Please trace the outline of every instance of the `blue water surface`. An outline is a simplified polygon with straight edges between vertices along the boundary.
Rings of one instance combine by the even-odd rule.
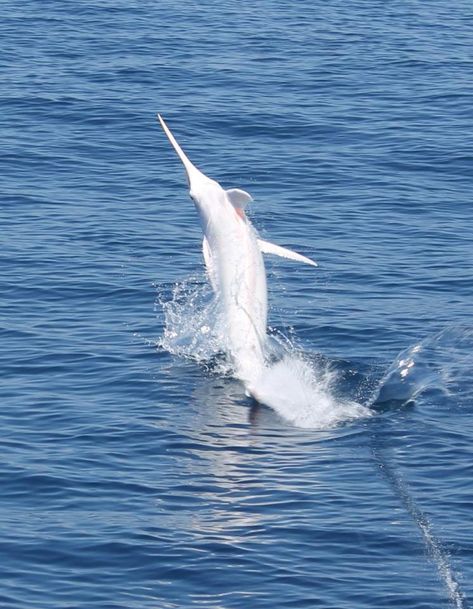
[[[472,217],[473,5],[469,0],[316,1],[285,2],[86,0],[3,0],[0,30],[1,135],[0,362],[1,443],[0,488],[0,606],[6,609],[392,609],[467,608],[473,599],[472,467],[473,227]],[[242,187],[254,196],[250,218],[263,236],[318,260],[319,268],[268,259],[271,328],[297,344],[308,360],[327,362],[338,373],[340,393],[371,405],[384,375],[389,378],[389,397],[372,407],[373,416],[326,429],[299,429],[246,397],[241,384],[187,358],[180,358],[160,346],[165,322],[161,303],[170,300],[177,281],[204,282],[199,221],[189,198],[184,173],[154,117],[161,112],[196,165],[227,187]],[[413,400],[403,398],[401,377],[390,381],[412,360]]]

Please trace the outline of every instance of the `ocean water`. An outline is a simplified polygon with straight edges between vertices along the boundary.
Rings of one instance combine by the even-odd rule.
[[[473,599],[472,465],[473,359],[473,224],[472,219],[473,5],[470,1],[414,0],[334,2],[199,2],[3,0],[0,30],[1,135],[0,364],[1,441],[0,484],[0,607],[7,609],[466,609]],[[201,253],[201,232],[182,168],[155,120],[160,111],[194,163],[224,186],[247,189],[254,197],[249,216],[263,237],[318,260],[318,268],[267,258],[270,331],[310,387],[309,399],[274,408],[256,403],[220,364],[194,322],[205,309],[208,291]],[[283,369],[275,369],[266,391],[288,391]],[[347,403],[364,409],[354,417]]]

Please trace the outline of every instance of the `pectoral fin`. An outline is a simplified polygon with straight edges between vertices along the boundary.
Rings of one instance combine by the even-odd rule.
[[[316,262],[293,251],[271,243],[260,239],[258,239],[258,244],[262,253],[271,254],[290,259],[295,261],[299,261],[313,266],[317,266]]]

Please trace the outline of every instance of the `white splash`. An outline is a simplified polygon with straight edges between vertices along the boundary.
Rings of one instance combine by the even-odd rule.
[[[191,278],[175,284],[170,295],[166,296],[159,294],[158,303],[162,306],[164,314],[164,333],[158,345],[172,354],[194,360],[207,367],[212,363],[212,369],[216,364],[218,373],[227,374],[231,372],[230,365],[223,356],[224,344],[222,333],[219,329],[220,323],[219,307],[208,284],[198,282],[198,278]]]
[[[336,395],[337,373],[327,365],[318,364],[304,358],[287,337],[280,337],[277,343],[277,360],[270,362],[275,350],[268,341],[268,361],[262,370],[258,370],[252,379],[245,384],[247,394],[274,410],[279,416],[292,425],[303,428],[326,429],[352,419],[371,416],[372,410],[355,402],[340,398]],[[159,301],[163,308],[165,317],[165,329],[159,346],[173,354],[192,359],[219,374],[232,374],[231,362],[225,357],[226,349],[225,330],[217,301],[208,285],[188,280],[176,285],[167,299],[160,296]]]
[[[336,396],[334,390],[336,386],[337,376],[336,372],[327,368],[319,368],[313,363],[305,360],[296,353],[286,353],[282,359],[273,365],[268,365],[261,375],[249,389],[251,394],[259,401],[271,407],[285,420],[297,427],[316,429],[327,429],[345,421],[372,415],[370,410],[355,402],[342,399]]]

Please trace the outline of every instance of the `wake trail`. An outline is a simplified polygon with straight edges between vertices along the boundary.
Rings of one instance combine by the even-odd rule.
[[[460,325],[451,325],[402,351],[388,368],[369,401],[369,405],[374,408],[380,404],[391,402],[404,403],[412,402],[426,391],[438,391],[447,396],[457,391],[462,379],[470,373],[473,363],[473,329]],[[449,554],[441,542],[435,535],[431,524],[425,513],[418,507],[401,475],[394,466],[389,463],[383,454],[382,448],[373,444],[372,449],[373,457],[382,474],[419,529],[428,555],[436,566],[441,580],[447,591],[452,609],[468,609],[469,605],[451,563]]]
[[[447,591],[452,608],[457,609],[468,609],[469,605],[461,589],[456,575],[451,565],[449,555],[438,538],[433,533],[431,524],[428,518],[417,505],[410,494],[407,486],[398,472],[386,460],[378,447],[372,446],[372,455],[379,469],[402,504],[415,522],[422,536],[428,555],[436,565],[441,580],[444,584]]]

